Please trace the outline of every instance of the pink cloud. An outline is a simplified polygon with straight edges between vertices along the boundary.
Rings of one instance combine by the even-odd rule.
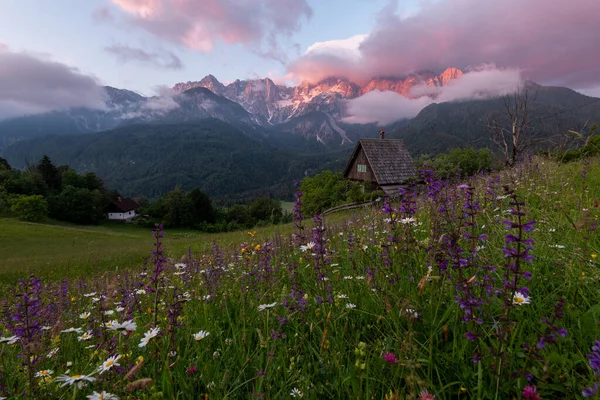
[[[300,79],[316,81],[328,76],[344,76],[354,80],[366,80],[378,76],[395,77],[422,70],[440,71],[450,66],[464,67],[486,63],[493,63],[502,68],[520,68],[526,78],[542,83],[569,86],[578,88],[593,86],[600,83],[600,74],[596,71],[600,62],[598,19],[600,12],[600,0],[577,0],[570,2],[558,0],[442,0],[424,2],[420,12],[406,17],[401,17],[391,14],[380,20],[376,29],[357,46],[361,56],[349,58],[334,52],[315,52],[309,51],[288,66],[288,70]]]
[[[486,66],[478,70],[466,73],[443,86],[436,87],[424,85],[412,87],[411,94],[417,98],[410,99],[396,92],[375,90],[355,99],[347,101],[346,117],[342,121],[349,123],[377,123],[382,126],[402,119],[414,117],[425,107],[432,103],[491,98],[513,92],[522,82],[520,71],[515,69],[500,70],[491,66]]]
[[[113,4],[128,14],[129,22],[163,39],[179,43],[191,49],[206,52],[211,51],[219,41],[229,44],[242,44],[261,54],[276,58],[281,55],[279,48],[279,38],[289,36],[300,29],[302,19],[311,17],[312,11],[306,0],[266,0],[259,2],[252,0],[225,1],[221,0],[111,0]]]

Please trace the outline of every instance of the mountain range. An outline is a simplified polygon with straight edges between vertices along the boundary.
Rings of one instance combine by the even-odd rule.
[[[226,197],[235,194],[239,199],[264,194],[285,197],[291,194],[291,181],[324,168],[341,169],[356,140],[361,137],[376,137],[380,125],[347,123],[347,103],[375,90],[395,92],[409,99],[415,97],[412,89],[419,84],[440,89],[464,75],[461,69],[449,68],[439,74],[425,71],[400,78],[379,78],[360,84],[341,78],[330,78],[314,84],[306,83],[291,87],[276,84],[270,79],[237,80],[225,85],[210,74],[201,80],[176,84],[166,95],[145,97],[128,90],[106,87],[106,106],[100,110],[79,108],[21,117],[0,121],[0,154],[15,167],[22,168],[46,154],[60,164],[68,164],[80,171],[92,170],[125,195],[156,197],[178,184],[187,190],[197,186],[210,195]],[[502,118],[503,106],[500,98],[433,103],[434,98],[413,119],[401,119],[384,127],[389,137],[402,138],[413,155],[439,153],[458,146],[486,147],[490,145],[484,119],[491,114]],[[567,88],[548,87],[527,83],[537,95],[533,114],[541,116],[535,127],[547,137],[600,120],[600,99],[588,97]]]

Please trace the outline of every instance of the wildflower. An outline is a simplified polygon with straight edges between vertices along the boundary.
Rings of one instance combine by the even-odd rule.
[[[80,336],[78,336],[78,341],[86,341],[92,338],[93,336],[92,331],[87,331],[89,332],[84,333]]]
[[[11,345],[17,342],[20,338],[17,336],[13,336],[11,337],[0,337],[0,343],[7,343],[7,344]]]
[[[513,297],[513,304],[520,305],[526,304],[530,304],[530,297],[525,296],[523,293],[519,292],[515,292],[514,296]]]
[[[186,373],[189,377],[190,376],[194,374],[197,370],[198,369],[194,366],[190,367],[186,372]]]
[[[405,311],[408,315],[413,317],[415,318],[419,318],[419,314],[413,309],[405,309]]]
[[[113,328],[114,326],[119,324],[117,320],[111,320],[113,321],[109,321],[105,323],[104,322],[104,327],[108,329],[115,330],[117,330]]]
[[[125,310],[125,308],[120,306],[119,306],[114,310],[117,312],[121,312]]]
[[[398,363],[399,360],[396,357],[393,353],[389,352],[383,355],[384,360],[390,364],[391,365]]]
[[[138,328],[137,327],[136,323],[132,320],[128,320],[121,323],[119,323],[116,321],[112,321],[111,326],[106,329],[122,332],[123,335],[125,335],[136,330]]]
[[[121,355],[116,355],[110,357],[100,365],[98,369],[100,374],[109,370],[114,366],[119,366],[121,365],[116,362],[121,358]]]
[[[174,265],[175,267],[175,268],[179,269],[187,267],[186,266],[186,264],[182,263],[178,263]]]
[[[104,312],[104,315],[113,315],[115,311],[113,310],[108,310]]]
[[[261,250],[261,245],[259,244],[258,243],[255,247],[255,251],[257,251],[257,252]]]
[[[91,313],[89,312],[84,312],[79,315],[79,318],[84,319],[88,319],[90,317]]]
[[[301,391],[299,389],[295,388],[291,390],[290,396],[295,398],[297,397],[302,399],[303,395]]]
[[[48,330],[52,329],[51,326],[43,325],[45,326],[41,326],[41,330],[45,331]]]
[[[356,308],[356,305],[352,303],[347,303],[345,307],[345,308],[350,309]]]
[[[156,327],[156,328],[151,329],[145,333],[143,338],[138,346],[141,348],[146,346],[152,338],[156,337],[159,333],[160,332],[160,328]]]
[[[416,222],[415,218],[411,217],[406,217],[408,218],[403,218],[399,221],[403,224],[412,224]]]
[[[92,400],[118,400],[118,398],[116,395],[103,391],[100,393],[94,391],[92,395],[90,395],[86,396],[87,399]]]
[[[53,371],[51,370],[40,370],[42,371],[38,371],[35,375],[35,377],[47,377],[52,375],[53,373]]]
[[[532,386],[528,384],[523,389],[523,390],[522,394],[523,398],[533,400],[542,400],[542,399],[538,393],[537,395],[537,390],[536,385]]]
[[[75,375],[71,376],[65,374],[58,376],[56,379],[57,382],[65,382],[60,387],[68,385],[71,386],[76,383],[80,388],[82,385],[85,381],[92,382],[96,380],[96,379],[90,376],[86,375]]]
[[[305,245],[301,245],[300,247],[302,252],[306,252],[308,250],[312,250],[315,246],[316,245],[313,241],[309,242]]]
[[[272,308],[276,306],[277,304],[277,302],[273,302],[275,303],[267,304],[262,304],[258,306],[258,310],[259,312],[269,308]]]
[[[75,332],[73,333],[81,334],[83,330],[81,329],[83,328],[74,328],[73,327],[63,330],[59,331],[62,333],[70,333]]]
[[[135,294],[140,295],[146,294],[146,291],[143,289],[139,289],[135,291]]]
[[[436,396],[430,393],[425,389],[420,393],[420,400],[434,400]]]
[[[210,333],[206,331],[202,330],[197,333],[193,334],[194,339],[197,341],[199,341],[210,335]]]
[[[591,258],[594,259],[596,259],[597,258],[597,254],[591,254]]]
[[[96,292],[93,292],[89,293],[83,294],[84,297],[91,297],[96,296],[97,293]]]
[[[335,297],[338,299],[348,299],[348,296],[345,294],[340,294]]]

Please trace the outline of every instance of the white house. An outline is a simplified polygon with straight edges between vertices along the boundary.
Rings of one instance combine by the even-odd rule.
[[[137,210],[139,206],[137,202],[130,198],[123,198],[119,197],[119,198],[111,203],[108,208],[108,220],[120,220],[129,221],[137,215]]]

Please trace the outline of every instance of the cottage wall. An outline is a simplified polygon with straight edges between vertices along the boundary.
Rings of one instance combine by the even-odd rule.
[[[108,219],[111,220],[127,220],[133,218],[136,214],[134,210],[133,210],[126,212],[122,213],[116,212],[112,212],[108,213]]]
[[[352,162],[350,168],[349,168],[347,177],[350,179],[355,180],[372,182],[376,182],[376,179],[372,169],[368,162],[366,156],[362,147],[361,147],[358,152],[356,156]],[[366,172],[359,172],[358,165],[366,165]]]

